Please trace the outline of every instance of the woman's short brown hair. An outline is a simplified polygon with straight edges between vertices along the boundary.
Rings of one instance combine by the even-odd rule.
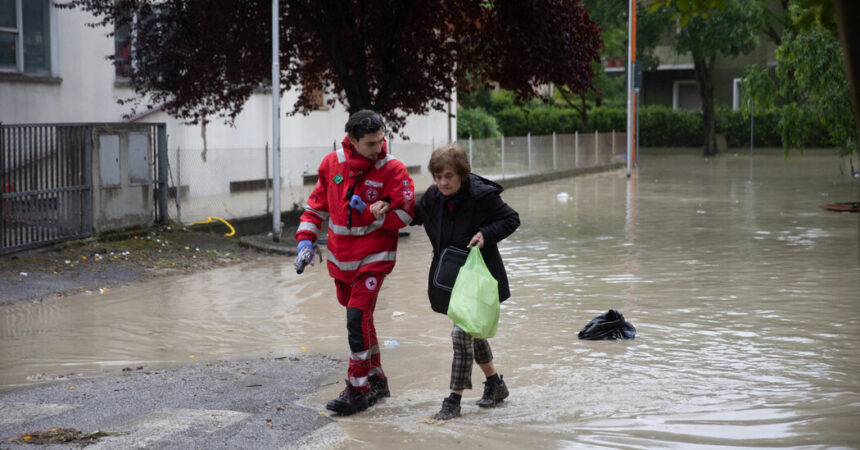
[[[471,169],[468,157],[463,148],[456,144],[448,144],[437,149],[432,154],[428,166],[429,171],[433,175],[443,172],[446,166],[451,166],[453,170],[457,173],[462,180],[466,180],[471,172]]]

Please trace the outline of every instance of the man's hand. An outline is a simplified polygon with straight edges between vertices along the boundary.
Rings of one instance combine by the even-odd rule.
[[[367,207],[366,203],[362,200],[360,196],[355,193],[351,198],[349,202],[349,206],[357,210],[362,215]]]
[[[477,246],[478,248],[482,248],[484,244],[484,238],[481,232],[480,231],[475,235],[473,236],[467,248],[470,249],[474,246]]]
[[[300,275],[308,264],[314,265],[314,244],[308,239],[299,241],[297,248],[298,252],[294,265],[297,273]]]
[[[373,214],[376,219],[384,217],[391,209],[390,204],[386,201],[380,200],[370,205],[370,210]]]

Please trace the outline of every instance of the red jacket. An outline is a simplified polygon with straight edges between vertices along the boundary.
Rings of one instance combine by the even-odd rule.
[[[387,153],[387,142],[383,142],[382,151],[377,161],[373,162],[363,157],[356,151],[347,137],[343,141],[343,148],[325,156],[318,170],[318,181],[309,198],[296,234],[297,241],[308,239],[316,242],[324,220],[328,220],[327,266],[330,274],[333,278],[344,281],[352,281],[361,273],[390,273],[395,264],[398,235],[398,230],[411,223],[414,212],[414,184],[403,163]],[[384,217],[377,220],[370,211],[370,205],[381,199],[390,199],[391,211]],[[358,194],[368,206],[362,214],[348,206],[348,191],[354,186],[353,194]]]

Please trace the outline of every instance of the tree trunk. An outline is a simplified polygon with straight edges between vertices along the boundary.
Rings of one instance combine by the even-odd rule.
[[[860,13],[860,6],[856,1],[842,0],[836,0],[834,3],[837,14],[836,15],[839,34],[845,56],[846,66],[846,72],[853,108],[858,139],[860,139],[860,35],[852,25],[851,20],[852,17],[856,19]]]
[[[703,135],[704,139],[703,148],[703,157],[709,157],[716,156],[718,152],[716,144],[713,84],[712,75],[715,56],[711,56],[709,60],[701,59],[694,59],[694,70],[702,103],[703,123]]]

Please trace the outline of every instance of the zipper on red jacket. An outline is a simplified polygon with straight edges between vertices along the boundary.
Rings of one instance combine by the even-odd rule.
[[[348,189],[346,195],[346,200],[348,207],[349,213],[347,219],[347,229],[351,231],[352,219],[352,213],[353,209],[350,205],[350,202],[355,190],[357,184],[359,179],[363,172],[359,170],[358,172],[354,172],[350,173],[354,176],[354,180],[352,184]]]

